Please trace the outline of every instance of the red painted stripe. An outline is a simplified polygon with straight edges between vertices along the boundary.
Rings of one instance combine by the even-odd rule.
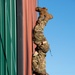
[[[35,24],[36,18],[36,14],[35,10],[36,4],[36,0],[22,0],[22,2],[23,6],[22,4],[23,10],[23,75],[32,75],[32,62],[31,64],[32,58],[32,28]],[[33,19],[32,18],[33,16]],[[33,21],[33,24],[32,22]]]
[[[22,7],[23,13],[23,75],[26,75],[26,63],[27,65],[26,61],[27,59],[26,52],[27,54],[26,48],[27,50],[26,42],[26,38],[27,40],[26,35],[26,14],[25,16],[26,12],[25,13],[26,9],[26,0],[22,0],[22,3],[23,7],[22,5],[23,9]]]

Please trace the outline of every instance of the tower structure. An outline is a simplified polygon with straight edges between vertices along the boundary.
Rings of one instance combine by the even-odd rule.
[[[0,0],[0,75],[32,75],[32,52],[35,52],[33,51],[35,46],[33,45],[32,40],[32,28],[34,27],[36,20],[37,16],[36,18],[36,13],[35,8],[37,4],[37,0]]]

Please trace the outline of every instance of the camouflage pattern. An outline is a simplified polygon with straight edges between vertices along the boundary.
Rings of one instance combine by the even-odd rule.
[[[46,21],[40,21],[40,22],[39,24],[37,20],[37,23],[35,27],[34,28],[34,32],[42,32],[43,33],[44,28],[46,24]]]
[[[45,74],[46,72],[46,61],[45,56],[47,55],[40,50],[41,51],[37,53],[39,54],[35,56],[33,54],[33,62],[32,60],[33,64],[33,71],[40,74]]]
[[[35,26],[33,30],[33,38],[32,36],[33,41],[36,46],[35,50],[37,51],[33,54],[32,66],[33,72],[37,75],[48,75],[46,72],[46,59],[45,56],[46,58],[46,53],[47,53],[49,49],[49,45],[43,33],[44,29],[44,28],[46,25],[46,24],[48,21],[49,20],[54,17],[50,14],[48,14],[47,9],[45,7],[41,8],[40,7],[36,7],[35,11],[36,10],[38,13],[39,11],[39,16]]]
[[[46,40],[44,44],[44,40],[42,44],[37,47],[43,51],[41,52],[47,53],[50,48],[49,49],[49,45],[47,41]]]
[[[44,41],[46,41],[46,39],[42,33],[35,33],[34,38],[33,40],[36,45],[39,45],[38,42],[41,43]]]

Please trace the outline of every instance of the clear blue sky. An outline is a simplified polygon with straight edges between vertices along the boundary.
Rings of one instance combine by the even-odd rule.
[[[44,30],[44,34],[48,41],[51,47],[52,53],[53,56],[50,55],[50,52],[47,53],[46,61],[47,65],[46,63],[47,67],[46,66],[47,70],[47,73],[48,71],[49,75],[75,75],[75,0],[37,0],[39,4],[37,4],[41,7],[45,7],[48,8],[48,12],[52,14],[54,18],[47,23],[47,25]]]

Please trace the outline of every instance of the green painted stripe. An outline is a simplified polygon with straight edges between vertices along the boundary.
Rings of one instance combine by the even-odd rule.
[[[17,75],[17,49],[16,44],[17,46],[16,39],[17,39],[16,36],[16,0],[0,0],[0,33],[2,41],[2,43],[0,40],[0,75]],[[5,10],[5,14],[4,12]]]
[[[3,35],[4,31],[4,4],[3,6],[4,2],[3,0],[0,0],[0,75],[4,75],[4,69],[5,71],[4,65],[5,67],[4,63],[5,65],[4,61],[5,63],[4,54],[4,33]]]

